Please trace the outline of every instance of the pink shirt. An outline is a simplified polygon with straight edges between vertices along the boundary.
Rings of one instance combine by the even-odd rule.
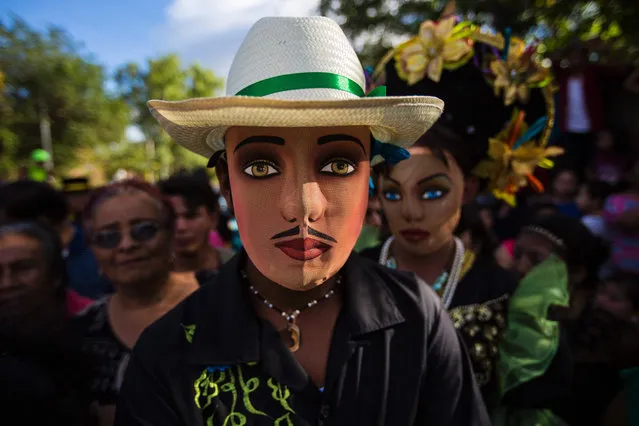
[[[82,311],[94,302],[93,300],[80,295],[76,292],[72,290],[68,289],[66,298],[68,314],[73,317]]]
[[[516,241],[515,239],[510,239],[502,242],[502,245],[511,256],[514,256]]]
[[[220,236],[218,232],[211,232],[209,235],[209,243],[212,247],[216,248],[225,247],[226,245],[223,240]]]

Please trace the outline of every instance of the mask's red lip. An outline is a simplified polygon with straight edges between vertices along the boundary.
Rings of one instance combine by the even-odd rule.
[[[406,240],[413,241],[413,242],[420,241],[429,237],[430,233],[426,231],[419,229],[406,229],[401,231],[400,232],[400,233]]]
[[[296,260],[303,261],[311,260],[318,257],[325,252],[329,250],[331,246],[317,240],[309,238],[301,239],[303,238],[296,238],[298,239],[284,241],[276,243],[275,246],[288,256]]]

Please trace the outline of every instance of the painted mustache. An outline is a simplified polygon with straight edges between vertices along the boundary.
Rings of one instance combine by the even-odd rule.
[[[300,234],[300,228],[301,227],[297,226],[289,230],[273,235],[270,240],[274,240],[287,237],[296,236]],[[313,228],[309,227],[308,230],[309,235],[317,237],[337,244],[337,240],[332,237],[328,235],[313,229]]]

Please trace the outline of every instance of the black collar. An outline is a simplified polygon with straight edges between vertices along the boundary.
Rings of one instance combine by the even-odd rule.
[[[246,260],[246,252],[241,252],[221,268],[214,282],[201,289],[201,296],[185,307],[196,312],[185,312],[185,316],[195,319],[196,327],[192,343],[189,347],[188,360],[195,364],[218,365],[233,365],[260,361],[261,356],[260,343],[260,320],[253,311],[240,271]],[[398,307],[396,301],[385,280],[388,275],[379,273],[377,264],[352,254],[342,269],[345,286],[345,303],[342,314],[348,314],[349,334],[352,339],[403,323],[405,319]]]

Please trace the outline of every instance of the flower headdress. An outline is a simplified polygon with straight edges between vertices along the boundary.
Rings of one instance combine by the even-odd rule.
[[[467,63],[473,56],[472,40],[468,37],[474,30],[474,26],[468,22],[456,23],[455,17],[451,16],[439,22],[426,21],[421,24],[419,34],[398,47],[395,52],[395,61],[398,74],[411,85],[426,77],[439,83],[443,69],[453,70]]]
[[[551,82],[550,71],[536,61],[538,44],[536,42],[527,46],[521,39],[510,37],[510,31],[506,29],[503,54],[490,59],[489,69],[486,76],[494,88],[495,96],[503,96],[505,105],[510,106],[517,100],[523,103],[527,103],[531,89],[548,87]]]
[[[372,80],[386,84],[388,96],[429,95],[440,97],[445,103],[445,110],[438,124],[449,129],[464,143],[463,155],[468,157],[471,167],[462,167],[466,173],[472,173],[488,181],[488,185],[495,196],[513,205],[517,191],[527,186],[540,191],[544,189],[534,175],[535,167],[553,167],[549,158],[561,154],[561,149],[546,146],[554,123],[554,106],[551,73],[541,63],[536,44],[526,45],[520,38],[511,37],[509,29],[502,34],[491,32],[484,28],[450,17],[438,22],[426,21],[421,26],[419,35],[398,46],[386,55],[376,69]]]
[[[554,164],[549,158],[557,156],[563,153],[563,149],[556,147],[548,147],[538,144],[534,138],[538,136],[546,125],[547,118],[542,117],[529,128],[524,121],[525,115],[523,111],[514,110],[513,117],[505,129],[493,138],[489,139],[488,158],[481,161],[474,170],[474,174],[489,181],[490,189],[497,198],[502,199],[511,205],[515,205],[515,196],[519,189],[529,185],[538,192],[542,192],[544,188],[534,174],[535,167],[552,168]]]

